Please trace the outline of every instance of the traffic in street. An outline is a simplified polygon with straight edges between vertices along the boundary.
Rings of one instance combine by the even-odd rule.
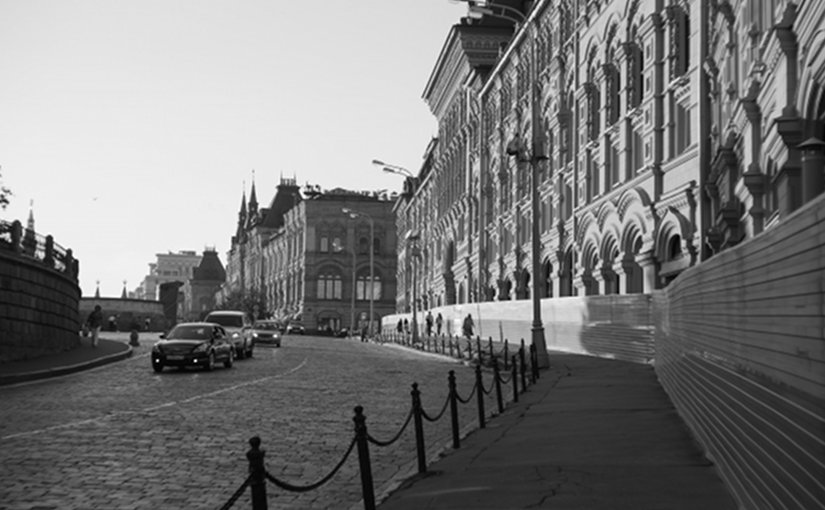
[[[150,353],[158,333],[142,333],[132,358],[75,374],[0,388],[3,411],[0,417],[0,510],[40,508],[80,509],[99,508],[136,509],[219,509],[247,478],[249,438],[260,435],[269,474],[296,486],[314,484],[342,459],[353,437],[353,407],[363,405],[369,434],[382,441],[394,437],[404,423],[411,408],[411,383],[418,382],[425,411],[434,416],[441,410],[448,393],[447,372],[455,369],[459,394],[469,396],[475,379],[472,369],[453,360],[392,346],[331,337],[284,335],[280,347],[258,345],[252,358],[236,359],[232,367],[213,370],[167,367],[160,372],[153,371]],[[362,498],[357,455],[353,453],[332,481],[311,492],[288,492],[268,483],[269,508],[355,508]],[[375,490],[377,497],[414,471],[416,459],[413,429],[408,426],[397,443],[384,448],[370,447]],[[425,423],[426,446],[433,453],[450,444],[450,413],[435,423]],[[476,405],[460,405],[461,429],[476,428]],[[250,508],[248,489],[233,508]],[[128,341],[128,333],[104,333],[102,337]]]

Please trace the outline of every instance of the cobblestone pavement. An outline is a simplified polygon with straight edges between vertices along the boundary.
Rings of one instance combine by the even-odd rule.
[[[254,358],[237,361],[234,367],[208,373],[192,370],[165,369],[160,375],[151,371],[148,350],[155,339],[145,334],[131,359],[68,376],[0,388],[0,481],[0,510],[95,509],[219,509],[246,478],[248,439],[260,435],[266,454],[266,466],[271,475],[294,485],[309,485],[321,479],[341,460],[353,437],[353,407],[363,405],[370,435],[384,442],[397,434],[409,414],[411,383],[418,382],[425,411],[434,417],[446,403],[448,370],[456,370],[459,395],[467,399],[474,384],[473,369],[448,359],[393,347],[344,339],[286,336],[282,348],[257,347]],[[270,509],[360,508],[361,493],[357,454],[353,452],[337,475],[321,488],[304,493],[287,492],[267,483]],[[375,492],[379,498],[416,469],[414,431],[411,423],[395,444],[385,447],[370,446]],[[430,461],[451,442],[449,411],[435,423],[425,422],[425,437]],[[477,427],[477,410],[474,398],[471,404],[459,405],[462,431]],[[251,508],[249,490],[232,507]],[[485,400],[489,415],[494,403],[490,396]],[[491,386],[491,375],[484,375],[488,390]]]

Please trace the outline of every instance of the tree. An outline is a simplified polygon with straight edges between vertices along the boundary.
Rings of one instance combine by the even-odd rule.
[[[265,294],[261,291],[255,289],[244,292],[237,290],[227,295],[223,301],[217,305],[217,309],[226,310],[238,310],[247,312],[255,319],[260,319],[265,318],[267,311],[266,298]]]
[[[12,194],[12,192],[2,184],[2,175],[0,172],[0,209],[5,210],[9,202],[9,198]],[[2,168],[0,165],[0,171]]]

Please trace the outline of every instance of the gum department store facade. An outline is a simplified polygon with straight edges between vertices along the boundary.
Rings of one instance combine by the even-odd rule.
[[[504,0],[485,4],[498,15],[464,19],[451,29],[422,96],[438,120],[440,132],[427,149],[422,167],[396,205],[398,239],[398,312],[410,311],[413,281],[417,282],[418,309],[468,302],[529,298],[531,286],[531,186],[538,186],[542,297],[646,292],[665,286],[684,269],[780,223],[783,218],[823,190],[823,147],[811,138],[825,139],[825,31],[825,1],[647,0],[638,1],[556,0],[525,2]],[[538,182],[531,182],[531,164],[537,164]],[[507,22],[506,17],[525,20],[521,23]],[[411,233],[416,242],[402,242]]]

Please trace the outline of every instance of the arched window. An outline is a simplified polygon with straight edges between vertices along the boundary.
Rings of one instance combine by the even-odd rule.
[[[381,244],[380,239],[376,236],[373,240],[373,253],[378,256],[381,252],[380,248]]]
[[[317,295],[318,299],[333,300],[338,300],[342,299],[342,277],[335,269],[324,269],[319,273],[317,281]]]
[[[369,252],[369,239],[366,237],[362,237],[360,238],[359,239],[358,246],[358,250],[359,254],[368,254]]]
[[[370,284],[370,275],[368,270],[358,274],[356,282],[356,299],[360,301],[370,300],[370,287],[372,288],[372,300],[375,301],[382,299],[382,288],[380,275],[374,274],[371,287]]]

